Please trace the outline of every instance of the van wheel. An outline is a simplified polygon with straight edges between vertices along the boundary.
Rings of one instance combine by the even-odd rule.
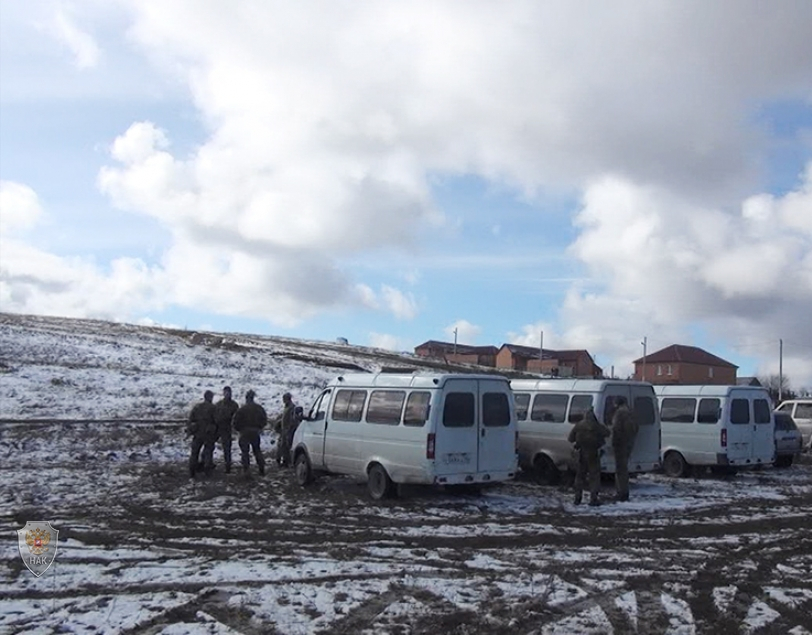
[[[663,462],[663,469],[666,475],[679,478],[687,475],[688,466],[682,455],[679,452],[673,451],[665,455]]]
[[[370,495],[373,500],[381,500],[391,496],[393,489],[393,484],[384,467],[379,464],[375,464],[370,467],[368,474],[368,488]]]
[[[300,452],[296,457],[294,464],[295,476],[297,482],[300,486],[305,487],[313,482],[313,475],[310,462],[305,452]]]
[[[775,467],[782,468],[788,467],[792,465],[793,459],[793,455],[783,455],[785,456],[780,456],[776,458],[775,463]]]
[[[541,454],[536,457],[533,464],[535,479],[537,483],[545,485],[556,485],[560,482],[561,474],[559,470],[551,459],[547,455]]]

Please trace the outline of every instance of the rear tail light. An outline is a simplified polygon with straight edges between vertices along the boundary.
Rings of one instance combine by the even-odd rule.
[[[721,430],[720,439],[721,447],[727,447],[727,432],[726,428]]]
[[[427,436],[426,451],[426,458],[433,460],[435,457],[435,434],[430,432]]]

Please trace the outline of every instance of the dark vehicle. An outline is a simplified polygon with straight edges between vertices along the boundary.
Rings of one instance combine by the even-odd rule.
[[[787,467],[791,465],[793,461],[802,452],[802,436],[795,422],[791,416],[784,412],[777,411],[774,413],[775,421],[775,444],[776,452],[775,467]]]

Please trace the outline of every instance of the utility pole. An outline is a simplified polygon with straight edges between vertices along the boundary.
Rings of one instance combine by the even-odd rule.
[[[453,352],[455,356],[457,352],[457,339],[458,329],[456,326],[454,329],[454,345]]]
[[[783,394],[783,339],[779,339],[779,375],[778,398],[779,404],[782,400]]]
[[[643,353],[642,374],[642,381],[646,381],[646,364],[647,342],[647,337],[643,336],[645,337],[641,343],[643,347]]]
[[[543,374],[543,357],[544,359],[543,352],[543,331],[544,330],[540,331],[540,339],[539,358],[540,362],[539,369],[540,374]]]

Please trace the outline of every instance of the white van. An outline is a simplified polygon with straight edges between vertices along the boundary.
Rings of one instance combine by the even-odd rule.
[[[776,410],[781,412],[785,412],[792,417],[801,433],[803,438],[803,447],[808,450],[812,450],[812,399],[797,399],[783,401]]]
[[[662,429],[662,459],[665,473],[672,476],[682,476],[687,474],[691,466],[709,466],[720,469],[733,470],[773,463],[775,455],[774,422],[769,393],[761,387],[712,385],[670,385],[654,387],[658,396]]]
[[[517,472],[515,411],[508,381],[504,376],[454,374],[346,374],[332,381],[316,400],[294,435],[292,452],[297,481],[304,487],[317,472],[366,477],[371,498],[378,500],[393,493],[393,484],[440,484],[450,486],[475,486],[512,479]]]
[[[541,483],[556,484],[562,470],[574,470],[572,445],[567,441],[572,425],[581,419],[588,408],[592,406],[598,419],[609,426],[614,412],[614,401],[617,396],[625,397],[639,426],[639,430],[629,462],[629,472],[634,473],[655,471],[660,465],[660,427],[656,397],[651,384],[644,382],[609,380],[572,379],[520,379],[511,381],[518,425],[519,464],[524,470],[531,471]],[[610,439],[601,451],[601,472],[615,473],[615,461]]]

